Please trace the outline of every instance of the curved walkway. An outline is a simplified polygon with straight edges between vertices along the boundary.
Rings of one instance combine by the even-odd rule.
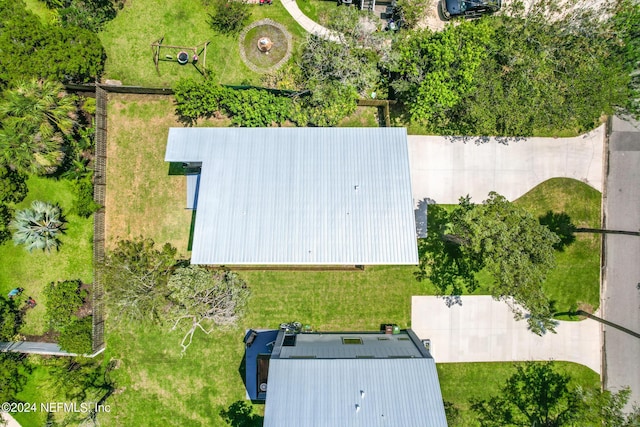
[[[452,304],[447,304],[447,299],[431,296],[413,296],[411,327],[420,339],[431,339],[430,351],[437,363],[548,360],[570,361],[587,366],[599,374],[601,373],[601,339],[599,322],[589,319],[574,322],[560,321],[556,328],[557,334],[549,333],[539,337],[528,330],[526,321],[515,321],[511,311],[505,302],[497,301],[489,296],[462,296]]]
[[[307,32],[328,40],[340,43],[341,41],[338,33],[327,28],[315,22],[305,15],[299,8],[295,0],[280,0],[285,8],[298,24],[302,26]]]
[[[581,136],[569,138],[539,138],[452,137],[413,135],[408,136],[411,177],[414,199],[416,203],[427,198],[442,204],[455,204],[461,196],[469,194],[475,203],[486,199],[489,191],[495,191],[513,201],[542,182],[555,177],[573,178],[584,182],[602,192],[605,125]]]

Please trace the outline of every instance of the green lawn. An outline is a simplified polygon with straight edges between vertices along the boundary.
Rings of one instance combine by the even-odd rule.
[[[444,401],[451,404],[460,411],[460,417],[449,427],[473,427],[479,425],[470,409],[469,400],[474,399],[485,399],[498,393],[508,377],[515,372],[513,364],[509,363],[446,363],[437,365],[437,369]],[[599,375],[585,366],[568,362],[555,362],[557,370],[567,372],[572,378],[571,385],[579,385],[585,388],[598,388],[600,384]]]
[[[217,81],[227,84],[238,84],[243,83],[260,84],[260,75],[250,70],[242,61],[239,54],[239,35],[221,35],[214,32],[208,25],[208,14],[213,10],[212,6],[205,7],[203,0],[167,0],[160,6],[157,2],[143,1],[128,1],[115,19],[106,25],[100,36],[107,53],[106,68],[104,78],[120,80],[126,85],[138,85],[150,87],[169,87],[180,78],[185,77],[199,78],[200,74],[190,64],[182,66],[174,62],[160,62],[160,75],[157,74],[154,64],[151,44],[164,36],[164,45],[193,46],[206,41],[212,42],[207,47],[206,67]],[[269,18],[285,26],[293,36],[294,50],[304,38],[306,34],[287,12],[278,0],[270,6],[251,5],[252,15],[249,23],[265,18]],[[162,50],[160,57],[164,58],[166,53],[176,56],[177,51]]]
[[[600,235],[577,233],[575,242],[556,255],[557,266],[549,275],[544,287],[546,293],[551,299],[556,301],[558,312],[573,310],[579,307],[587,311],[596,310],[599,306],[600,242]],[[564,178],[554,178],[533,189],[515,202],[529,211],[537,217],[544,215],[549,210],[568,213],[577,227],[600,228],[601,202],[601,193],[580,181]]]
[[[31,296],[39,303],[35,309],[27,311],[25,323],[20,332],[26,335],[43,334],[46,330],[43,318],[45,312],[43,287],[50,282],[72,279],[80,279],[86,283],[92,283],[92,254],[93,220],[81,218],[70,212],[74,196],[70,181],[35,177],[30,177],[28,181],[28,197],[18,205],[18,209],[28,207],[33,200],[42,200],[59,204],[68,221],[66,233],[61,237],[62,244],[57,252],[48,253],[35,251],[30,253],[21,246],[15,246],[11,240],[0,246],[0,292],[6,295],[9,290],[19,286],[25,288],[23,298]]]
[[[330,11],[335,9],[338,5],[336,0],[296,0],[297,5],[304,14],[312,20],[322,25],[327,25]]]

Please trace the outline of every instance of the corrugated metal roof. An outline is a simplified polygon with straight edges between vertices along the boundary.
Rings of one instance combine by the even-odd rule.
[[[447,426],[446,418],[435,364],[432,358],[412,359],[270,359],[269,378],[265,410],[264,427],[379,427],[434,427]]]
[[[393,264],[416,265],[418,260],[407,145],[406,130],[402,128],[170,128],[165,160],[175,162],[202,162],[191,262],[195,264],[324,264],[347,265]]]
[[[295,346],[283,346],[280,351],[279,358],[292,358],[310,356],[318,358],[346,358],[369,357],[381,358],[396,357],[424,357],[405,331],[396,335],[376,333],[366,333],[309,334],[297,334]],[[361,344],[343,344],[343,338],[360,340]]]

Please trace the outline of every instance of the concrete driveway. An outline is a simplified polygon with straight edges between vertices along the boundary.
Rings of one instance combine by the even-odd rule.
[[[515,321],[512,313],[506,303],[494,300],[489,296],[463,296],[448,302],[443,298],[431,296],[412,296],[412,320],[411,327],[418,337],[431,340],[431,351],[436,363],[550,360],[568,361],[583,364],[598,373],[601,373],[601,339],[599,323],[589,319],[577,322],[559,322],[556,334],[548,333],[541,337],[534,334],[528,330],[526,321]]]
[[[585,182],[598,190],[602,191],[605,125],[588,133],[574,138],[525,138],[459,137],[408,135],[408,142],[414,203],[428,198],[442,204],[455,204],[461,196],[469,194],[474,202],[480,202],[485,199],[490,191],[496,191],[510,200],[516,199],[543,181],[555,177],[569,177]]]

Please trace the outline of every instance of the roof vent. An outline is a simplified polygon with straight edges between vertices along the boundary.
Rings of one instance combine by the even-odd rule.
[[[359,404],[355,404],[355,408],[356,412],[359,412],[361,408]]]
[[[360,394],[362,399],[364,399],[365,395],[365,394],[364,390],[360,390]]]
[[[354,188],[354,190],[357,190],[355,191],[359,190],[360,185],[359,187],[359,185],[355,185]]]

